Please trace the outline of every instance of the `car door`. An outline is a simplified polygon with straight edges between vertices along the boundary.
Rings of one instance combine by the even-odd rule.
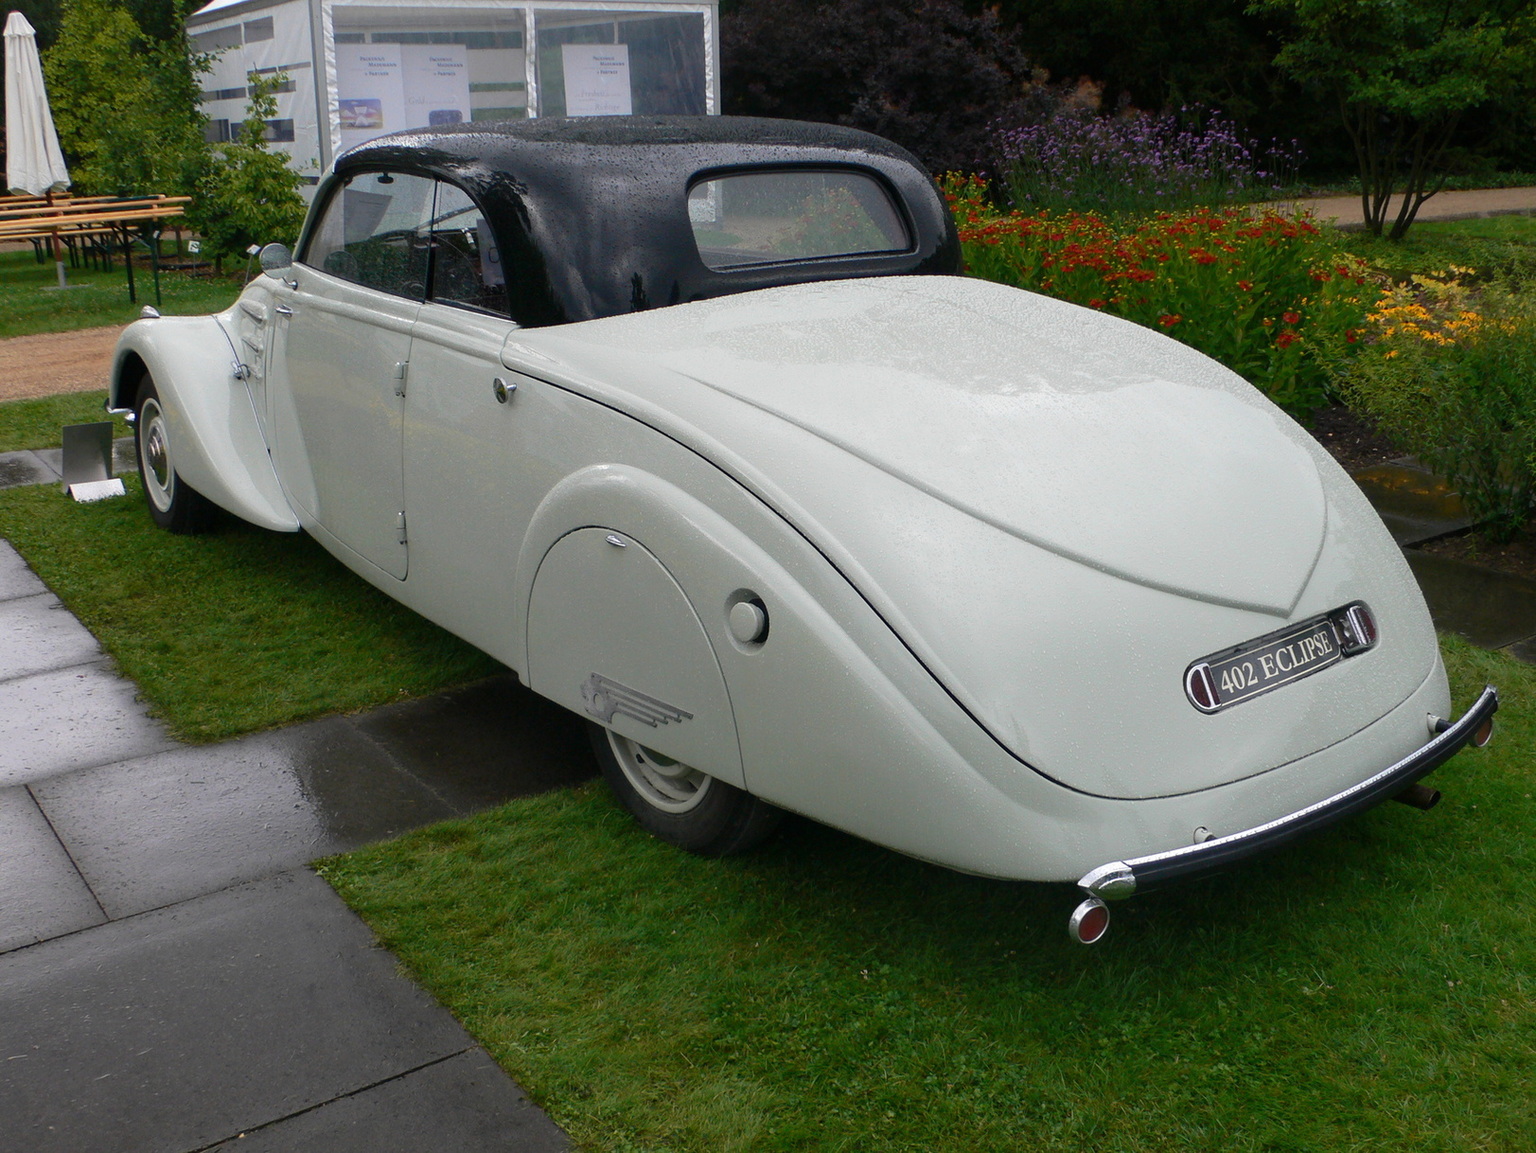
[[[529,519],[542,496],[571,466],[562,448],[569,423],[552,409],[560,403],[547,385],[509,370],[501,362],[502,343],[516,326],[509,316],[506,280],[518,270],[503,268],[485,216],[465,191],[447,182],[438,183],[431,232],[433,259],[430,293],[421,310],[414,332],[405,432],[406,500],[412,540],[412,604],[430,617],[503,659],[512,659],[512,615],[505,602],[506,589]]]
[[[432,209],[433,179],[404,173],[357,173],[335,190],[286,280],[274,292],[274,313],[281,321],[281,332],[269,354],[268,400],[272,441],[278,473],[289,496],[330,539],[393,577],[404,579],[408,572],[403,465],[404,398],[409,384],[412,331],[426,291],[429,256],[427,231]]]

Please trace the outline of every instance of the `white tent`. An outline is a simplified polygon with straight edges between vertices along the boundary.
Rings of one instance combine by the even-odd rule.
[[[282,73],[287,81],[278,94],[278,115],[267,123],[267,140],[290,154],[291,164],[313,185],[342,150],[385,132],[464,121],[611,113],[715,113],[719,109],[718,0],[534,0],[519,4],[487,0],[215,0],[188,18],[187,29],[198,51],[217,54],[213,72],[204,75],[203,106],[214,141],[236,134],[244,117],[249,73]]]
[[[48,102],[33,28],[21,12],[12,11],[4,27],[5,65],[7,187],[12,194],[39,196],[68,189],[70,180],[60,149]]]

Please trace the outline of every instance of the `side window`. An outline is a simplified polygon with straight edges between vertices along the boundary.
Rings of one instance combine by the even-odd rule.
[[[467,193],[453,185],[439,182],[430,227],[433,258],[431,298],[436,301],[490,312],[503,317],[508,315],[507,289],[499,251],[486,219]]]
[[[396,295],[419,300],[425,298],[428,272],[428,243],[435,181],[407,174],[369,173],[354,175],[331,199],[301,259],[307,265],[350,281]]]

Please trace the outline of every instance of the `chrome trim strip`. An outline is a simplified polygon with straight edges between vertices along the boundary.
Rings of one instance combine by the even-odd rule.
[[[1206,873],[1281,845],[1304,834],[1325,827],[1382,802],[1442,764],[1463,747],[1498,708],[1498,691],[1490,684],[1459,720],[1402,760],[1347,789],[1293,813],[1258,826],[1204,842],[1131,859],[1111,861],[1086,873],[1077,884],[1087,894],[1111,900],[1127,897],[1154,885]]]

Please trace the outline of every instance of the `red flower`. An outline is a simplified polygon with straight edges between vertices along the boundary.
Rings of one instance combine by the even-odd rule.
[[[1282,316],[1283,322],[1289,325],[1294,325],[1299,323],[1301,319],[1299,313],[1292,311],[1287,311]]]
[[[1356,330],[1352,329],[1347,329],[1345,336],[1346,342],[1351,343],[1356,342],[1358,334]]]
[[[1283,331],[1276,339],[1276,345],[1281,349],[1286,349],[1299,338],[1296,333],[1289,331]]]
[[[1241,280],[1237,282],[1240,289],[1245,292],[1252,291],[1253,283],[1247,280]]]
[[[1182,320],[1182,316],[1174,314],[1164,314],[1159,317],[1159,323],[1166,328],[1171,328]]]
[[[1101,309],[1105,307],[1107,302],[1101,298],[1093,298],[1088,302],[1090,307],[1097,309]]]

